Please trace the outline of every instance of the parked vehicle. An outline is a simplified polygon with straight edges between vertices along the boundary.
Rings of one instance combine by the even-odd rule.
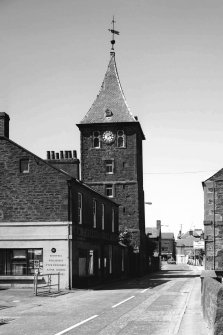
[[[176,262],[173,258],[169,258],[167,261],[168,264],[176,264]]]

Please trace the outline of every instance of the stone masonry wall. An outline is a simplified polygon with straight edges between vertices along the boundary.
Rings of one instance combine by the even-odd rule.
[[[212,269],[219,270],[223,270],[223,181],[215,181],[210,179],[204,183],[204,227],[205,249],[205,269],[208,270]]]
[[[62,173],[51,167],[37,157],[17,145],[11,141],[6,139],[0,138],[0,222],[14,222],[21,221],[25,222],[40,221],[67,221],[68,197],[67,177]],[[20,159],[29,159],[29,173],[20,173]]]
[[[201,296],[202,306],[204,319],[206,320],[211,330],[211,334],[216,335],[223,334],[223,287],[221,283],[220,283],[216,280],[212,278],[204,278],[203,281]]]
[[[127,228],[131,230],[144,231],[145,224],[144,217],[144,202],[142,160],[142,140],[136,128],[130,125],[113,125],[109,124],[97,125],[98,124],[87,127],[82,127],[81,132],[81,176],[83,181],[102,194],[105,194],[105,184],[114,184],[115,195],[113,199],[120,205],[119,215],[120,229]],[[116,141],[109,145],[101,141],[101,148],[93,148],[93,131],[100,131],[100,134],[109,129],[113,131],[116,135],[118,130],[124,130],[126,137],[126,148],[117,148]],[[114,159],[114,174],[106,174],[105,163],[109,159]],[[139,236],[136,242],[139,245]]]

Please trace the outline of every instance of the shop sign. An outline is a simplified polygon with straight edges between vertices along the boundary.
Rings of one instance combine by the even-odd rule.
[[[196,249],[203,249],[204,251],[204,241],[203,240],[201,241],[194,241],[193,244],[193,248]]]

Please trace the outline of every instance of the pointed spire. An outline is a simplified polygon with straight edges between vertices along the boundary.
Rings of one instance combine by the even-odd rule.
[[[113,15],[112,25],[112,29],[108,29],[112,34],[112,38],[111,42],[112,46],[110,54],[111,58],[103,81],[99,93],[90,109],[84,118],[80,123],[96,123],[119,122],[135,122],[137,121],[128,108],[126,100],[121,85],[119,78],[116,64],[115,59],[115,55],[114,46],[115,42],[114,35],[119,35],[119,31],[115,30],[114,27],[115,21]]]
[[[132,114],[129,109],[122,89],[117,70],[115,59],[115,53],[111,51],[111,56],[109,64],[100,90],[93,104],[81,123],[96,123],[119,122],[136,122],[135,118]]]

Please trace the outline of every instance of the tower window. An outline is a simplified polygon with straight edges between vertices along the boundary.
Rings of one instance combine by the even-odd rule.
[[[107,160],[105,161],[106,169],[106,174],[113,174],[114,172],[114,160]]]
[[[123,130],[119,130],[117,133],[117,146],[120,148],[124,148],[126,145],[126,138]]]
[[[21,159],[20,162],[20,172],[23,173],[29,173],[29,159]]]
[[[100,132],[96,131],[94,132],[93,133],[93,147],[96,148],[100,148]]]
[[[114,186],[111,184],[107,184],[105,187],[105,193],[107,197],[114,197]]]

